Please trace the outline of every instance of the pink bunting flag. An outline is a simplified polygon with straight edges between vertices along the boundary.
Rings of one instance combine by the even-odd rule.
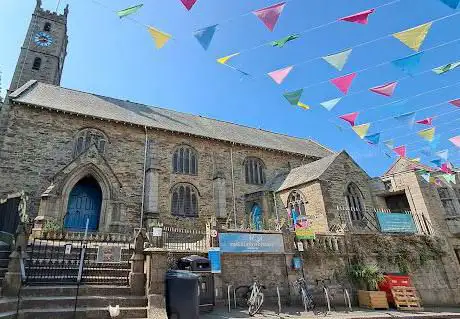
[[[383,95],[388,97],[393,95],[395,89],[398,83],[399,82],[390,82],[392,83],[387,83],[383,85],[374,87],[369,89],[371,91],[378,94]]]
[[[355,126],[355,121],[357,117],[359,114],[359,112],[355,112],[351,113],[340,116],[338,117],[348,122],[351,126]]]
[[[277,4],[257,10],[253,11],[253,15],[254,13],[266,26],[272,32],[274,28],[278,20],[278,19],[284,8],[286,3],[282,2]]]
[[[450,168],[447,163],[443,163],[441,166],[441,171],[442,171],[448,174],[452,174],[453,172]]]
[[[268,76],[272,78],[277,84],[281,84],[293,68],[293,66],[290,66],[285,68],[273,71],[268,73]]]
[[[433,118],[431,117],[429,117],[418,121],[416,121],[417,124],[432,125]]]
[[[460,99],[456,99],[448,102],[455,106],[458,107],[460,107]]]
[[[371,9],[364,11],[348,16],[340,18],[339,20],[356,23],[363,24],[367,24],[369,15],[373,13],[376,10],[374,9]]]
[[[188,9],[186,10],[191,10],[192,6],[193,7],[197,0],[181,0],[182,4]]]
[[[398,154],[398,155],[402,157],[406,157],[406,147],[404,144],[403,146],[399,146],[393,149],[394,152]]]
[[[451,138],[449,138],[449,141],[453,143],[456,146],[460,148],[460,135],[456,136]]]
[[[341,77],[335,78],[329,81],[333,84],[341,91],[345,94],[347,94],[350,87],[353,81],[357,74],[356,73],[352,73]]]

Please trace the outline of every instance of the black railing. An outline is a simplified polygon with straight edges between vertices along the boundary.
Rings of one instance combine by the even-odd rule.
[[[163,227],[154,227],[149,233],[148,237],[150,246],[156,248],[160,248],[173,251],[207,252],[209,246],[209,234],[207,234],[206,230],[177,228],[175,227],[161,226]]]

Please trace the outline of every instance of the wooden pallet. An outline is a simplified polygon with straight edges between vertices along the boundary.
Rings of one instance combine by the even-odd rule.
[[[383,291],[365,291],[359,290],[358,293],[359,306],[362,307],[376,310],[377,309],[388,309],[389,307],[387,300],[386,293]]]
[[[415,287],[409,287],[397,286],[390,289],[393,296],[395,304],[398,310],[413,311],[419,311],[424,310],[420,303],[420,300],[417,295],[417,291]]]

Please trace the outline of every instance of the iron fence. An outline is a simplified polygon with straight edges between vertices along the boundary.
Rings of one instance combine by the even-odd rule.
[[[160,248],[173,251],[207,252],[210,246],[210,236],[206,230],[194,229],[188,229],[165,226],[155,227],[149,232],[148,238],[150,246],[156,248]]]

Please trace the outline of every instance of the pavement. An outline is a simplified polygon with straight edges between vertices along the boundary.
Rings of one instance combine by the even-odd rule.
[[[318,319],[322,318],[339,319],[376,319],[399,318],[413,319],[417,318],[429,319],[427,318],[437,319],[460,318],[460,307],[458,308],[427,308],[423,311],[418,311],[410,312],[406,311],[388,310],[370,310],[359,308],[354,309],[350,312],[342,309],[328,313],[321,311],[315,314],[311,312],[300,312],[298,308],[290,308],[282,309],[282,313],[278,314],[276,310],[272,309],[262,309],[260,313],[252,318],[281,319]],[[246,318],[250,318],[247,311],[243,309],[233,309],[229,314],[228,309],[220,308],[209,313],[200,315],[200,319],[223,319]]]

